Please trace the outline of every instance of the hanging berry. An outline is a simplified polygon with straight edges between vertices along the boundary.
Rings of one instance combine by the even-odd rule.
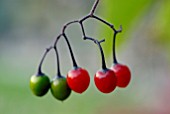
[[[114,29],[113,44],[113,64],[111,68],[115,73],[117,78],[117,86],[121,88],[123,88],[127,87],[131,79],[131,73],[129,68],[128,67],[128,66],[118,63],[116,56],[116,51],[115,53],[116,49],[115,51],[116,37],[117,33],[121,32],[122,31],[122,27],[121,26],[119,31],[118,29],[118,31]]]
[[[30,86],[31,90],[33,93],[34,94],[37,96],[41,96],[45,95],[48,91],[50,87],[50,81],[48,77],[48,76],[43,73],[41,67],[42,69],[42,64],[47,54],[51,49],[51,47],[47,49],[46,50],[41,60],[39,65],[37,74],[32,76],[30,80]]]
[[[116,58],[115,47],[116,34],[122,31],[122,27],[120,27],[120,30],[116,30],[113,25],[99,17],[95,15],[95,11],[97,7],[100,0],[96,0],[89,14],[80,19],[71,21],[65,24],[63,27],[61,32],[57,37],[54,43],[54,45],[47,49],[46,50],[40,62],[37,75],[33,75],[30,80],[30,87],[33,93],[37,96],[42,96],[46,94],[50,87],[52,95],[57,99],[62,101],[67,99],[70,95],[72,90],[77,93],[82,93],[86,91],[90,83],[90,78],[89,74],[87,70],[78,66],[75,58],[69,41],[65,31],[66,31],[67,27],[73,24],[79,24],[82,31],[83,40],[90,40],[94,42],[99,47],[101,55],[102,61],[102,70],[97,71],[94,77],[94,80],[95,84],[99,91],[103,93],[111,93],[116,87],[116,86],[124,88],[127,87],[131,79],[131,73],[128,67],[128,66],[118,63]],[[84,26],[84,22],[90,18],[94,19],[103,23],[112,29],[114,33],[113,40],[113,66],[109,70],[106,66],[104,54],[101,44],[104,40],[99,41],[93,38],[87,37]],[[73,69],[70,70],[67,74],[66,79],[65,77],[61,75],[60,70],[59,57],[57,47],[57,42],[58,42],[60,38],[64,38],[68,47],[73,65]],[[51,84],[49,79],[41,70],[42,64],[47,54],[52,48],[55,50],[57,61],[57,74],[51,82]]]
[[[87,38],[84,38],[92,41],[96,44],[97,44],[101,53],[102,61],[102,70],[97,71],[95,75],[94,80],[96,86],[99,90],[100,91],[104,93],[109,93],[111,92],[116,88],[117,80],[114,72],[106,67],[105,59],[103,50],[100,44],[100,43],[104,41],[105,40],[100,41],[100,42],[92,38],[85,37]]]
[[[73,64],[73,69],[68,72],[67,76],[66,80],[67,78],[67,82],[69,86],[73,91],[78,93],[82,93],[88,88],[90,81],[90,77],[87,71],[84,69],[80,67],[78,67],[77,63],[74,56],[71,46],[69,42],[68,38],[64,32],[66,27],[66,25],[63,29],[63,33],[57,37],[56,41],[55,41],[54,45],[56,45],[62,35],[65,40],[68,46],[70,53]]]
[[[57,74],[51,82],[51,92],[54,97],[59,100],[63,101],[67,99],[70,95],[71,94],[71,90],[68,85],[65,77],[61,75],[60,68],[59,56],[56,44],[54,47],[54,49],[56,54],[57,66]]]

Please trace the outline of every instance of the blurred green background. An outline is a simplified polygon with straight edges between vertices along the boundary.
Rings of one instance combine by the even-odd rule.
[[[109,22],[114,24],[117,30],[121,24],[123,27],[123,32],[117,36],[117,57],[120,62],[129,66],[132,73],[132,80],[129,86],[124,89],[117,88],[113,93],[105,95],[99,92],[96,88],[93,81],[93,76],[97,70],[101,68],[101,61],[100,54],[97,48],[93,43],[82,41],[81,38],[82,34],[79,26],[75,25],[71,26],[67,29],[67,33],[70,38],[71,43],[79,65],[87,69],[91,76],[91,81],[90,86],[86,92],[80,95],[73,92],[69,98],[63,102],[58,101],[52,97],[50,90],[46,96],[39,98],[33,95],[29,88],[29,79],[36,71],[39,62],[45,48],[52,44],[57,34],[59,34],[64,23],[73,20],[78,19],[89,13],[94,0],[10,0],[0,0],[0,84],[0,114],[69,114],[153,114],[170,114],[170,75],[170,52],[170,31],[169,27],[170,25],[170,0],[100,0],[100,1],[96,14]],[[85,23],[86,33],[90,36],[106,38],[106,42],[102,44],[107,58],[107,65],[109,68],[112,64],[111,48],[112,42],[112,31],[105,25],[91,19]],[[70,60],[70,56],[64,42],[61,40],[59,44],[60,52],[62,74],[66,75],[68,71],[72,68]],[[56,75],[56,62],[54,53],[50,53],[43,66],[43,71],[50,76],[51,79]]]

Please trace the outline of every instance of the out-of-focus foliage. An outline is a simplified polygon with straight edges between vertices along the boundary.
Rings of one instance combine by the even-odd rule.
[[[163,47],[166,52],[166,54],[167,52],[170,60],[169,50],[170,48],[170,1],[168,0],[162,0],[161,2],[160,0],[158,6],[159,4],[158,8],[157,6],[158,10],[155,14],[156,14],[154,19],[153,20],[153,26],[151,28],[151,35],[153,35],[155,37],[154,42],[158,44],[159,46]]]
[[[102,8],[103,16],[110,22],[114,24],[117,29],[121,23],[123,27],[123,32],[118,35],[117,46],[123,43],[124,49],[123,47],[124,53],[122,57],[126,64],[130,63],[130,65],[132,72],[133,83],[132,85],[133,91],[136,86],[137,91],[141,92],[143,103],[146,107],[146,103],[149,102],[147,106],[151,107],[150,108],[150,112],[144,111],[145,112],[139,111],[133,113],[144,113],[153,114],[157,112],[163,114],[170,113],[168,106],[169,106],[169,98],[170,92],[166,91],[170,87],[169,80],[170,80],[169,76],[170,62],[170,52],[169,54],[170,46],[170,15],[170,0],[129,0],[125,1],[121,0],[104,0],[105,3]],[[112,40],[109,41],[109,38],[112,38],[111,30],[104,28],[104,35],[101,31],[102,37],[107,36],[108,41],[105,46],[105,53],[106,51],[109,56],[111,52],[111,46]],[[139,106],[137,110],[141,109]]]
[[[103,2],[102,0],[101,10],[100,8],[103,17],[107,19],[106,20],[114,25],[116,29],[119,29],[119,26],[122,25],[123,29],[122,33],[121,33],[117,36],[120,37],[117,41],[117,43],[118,45],[123,42],[129,39],[127,39],[128,32],[132,32],[131,29],[132,25],[136,24],[143,18],[144,14],[146,14],[149,8],[152,7],[154,0],[104,0]],[[105,28],[101,30],[104,31],[100,33],[102,34],[101,36],[107,39],[109,39],[104,48],[107,54],[111,53],[111,49],[113,33],[111,30]]]

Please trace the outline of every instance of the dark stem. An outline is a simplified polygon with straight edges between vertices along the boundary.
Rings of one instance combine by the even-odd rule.
[[[90,12],[90,15],[93,15],[96,9],[99,2],[99,0],[96,0]]]
[[[83,38],[84,40],[87,39],[87,36],[86,36],[84,27],[83,22],[90,18],[93,18],[103,23],[108,26],[114,31],[113,48],[113,54],[115,63],[117,63],[115,52],[115,40],[117,33],[121,32],[122,30],[120,26],[120,30],[117,30],[113,27],[115,26],[97,16],[94,15],[94,13],[98,5],[100,0],[96,0],[90,12],[91,13],[85,16],[81,19],[80,20],[76,20],[69,22],[64,25],[62,29],[62,33],[57,37],[55,41],[54,46],[56,45],[58,41],[61,37],[62,36],[64,37],[67,43],[71,56],[73,64],[74,65],[72,66],[77,68],[78,67],[76,61],[74,57],[73,52],[71,48],[71,46],[69,42],[65,32],[66,28],[72,24],[76,23],[80,23],[79,24],[82,30]],[[100,43],[102,42],[98,42],[99,47],[101,48],[101,47]],[[103,63],[104,67],[106,66],[104,61]],[[102,48],[101,50],[100,48],[101,52],[102,54],[103,52]],[[104,55],[103,53],[102,55]],[[102,60],[103,62],[103,59]]]
[[[116,38],[117,34],[121,32],[122,31],[122,27],[121,25],[119,30],[115,30],[114,32],[113,39],[113,64],[118,64],[118,62],[116,56]]]
[[[54,48],[56,46],[58,41],[62,35],[61,33],[60,35],[58,35],[54,43]]]
[[[91,40],[92,41],[96,44],[97,44],[101,53],[102,61],[102,69],[105,70],[107,69],[105,61],[104,53],[100,43],[104,42],[106,40],[103,40],[99,41],[93,38],[85,37],[85,41],[87,38],[87,40]]]
[[[89,15],[85,16],[81,19],[80,19],[79,23],[81,23],[88,19],[89,18],[93,16],[94,15],[90,16],[92,15]]]
[[[54,48],[56,55],[57,68],[57,76],[60,77],[61,77],[60,67],[59,56],[56,44],[54,47]]]
[[[75,68],[79,67],[78,66],[75,59],[71,46],[66,35],[67,34],[63,34],[63,36],[65,39],[69,49],[72,60],[74,69]]]
[[[42,65],[45,58],[47,54],[52,48],[53,47],[48,47],[50,48],[46,48],[45,53],[44,53],[42,58],[40,62],[38,67],[38,71],[37,75],[43,75],[42,70]]]
[[[66,28],[70,25],[75,23],[79,23],[79,21],[78,20],[74,20],[74,21],[69,22],[64,25],[62,31],[62,33],[65,33]]]
[[[115,49],[116,46],[115,45],[117,32],[115,32],[113,38],[113,63],[115,64],[119,63],[118,62],[116,58],[116,47]]]
[[[102,59],[102,69],[107,69],[105,61],[104,53],[102,48],[99,42],[97,40],[96,43],[98,46],[100,50]]]
[[[91,17],[99,21],[100,21],[108,26],[114,31],[116,31],[113,25],[102,19],[97,16],[94,15]]]
[[[86,35],[85,34],[85,30],[82,22],[80,22],[80,26],[82,30],[83,35],[83,39]]]

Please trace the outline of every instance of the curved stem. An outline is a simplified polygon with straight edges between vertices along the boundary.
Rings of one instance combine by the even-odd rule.
[[[43,56],[40,62],[38,67],[38,71],[37,75],[43,75],[42,70],[42,65],[45,58],[47,54],[52,48],[53,47],[50,47],[46,49],[44,54],[43,55]]]
[[[102,69],[107,69],[106,66],[104,54],[103,50],[99,42],[97,41],[96,43],[98,46],[100,50],[102,59]]]
[[[116,46],[115,45],[117,32],[115,32],[113,36],[113,63],[115,64],[119,63],[118,62],[116,58]]]
[[[54,48],[56,46],[58,41],[62,35],[61,33],[60,35],[58,35],[54,43]]]
[[[56,54],[56,58],[57,62],[56,60],[57,64],[57,76],[60,77],[61,77],[60,67],[59,56],[57,48],[57,46],[54,46],[54,49]]]
[[[121,25],[119,30],[114,30],[113,41],[113,64],[118,64],[118,62],[116,56],[116,38],[117,34],[121,32],[122,31],[122,27]]]
[[[69,22],[64,25],[62,31],[62,33],[65,33],[66,28],[70,25],[75,23],[79,23],[79,21],[78,20],[74,20],[74,21]]]
[[[100,0],[95,0],[95,1],[91,9],[90,13],[82,18],[83,19],[78,20],[74,20],[65,24],[62,29],[62,32],[56,39],[54,44],[55,46],[62,35],[65,39],[67,43],[71,56],[73,64],[73,67],[77,68],[78,67],[76,61],[74,57],[73,50],[72,52],[71,46],[69,42],[65,32],[66,28],[72,24],[76,23],[80,23],[79,24],[82,30],[83,38],[84,40],[87,39],[87,36],[86,36],[84,27],[83,22],[90,18],[96,19],[97,20],[103,23],[108,26],[114,31],[113,46],[113,58],[115,63],[117,63],[115,52],[115,41],[117,33],[121,32],[121,28],[120,30],[116,30],[114,27],[114,25],[113,25],[99,17],[94,15],[94,13],[98,5]],[[97,41],[95,42],[98,42],[98,45],[100,48],[102,56],[104,55],[103,53],[102,55],[103,51],[100,44],[102,42]],[[102,59],[104,67],[107,65],[105,65],[105,61],[106,60]],[[104,58],[103,56],[102,58]]]
[[[75,59],[71,46],[67,37],[66,34],[63,34],[63,36],[65,39],[69,49],[72,60],[73,64],[73,67],[77,68],[78,66]]]
[[[105,61],[104,53],[102,47],[100,43],[104,42],[104,40],[99,41],[95,39],[87,37],[86,36],[85,41],[87,39],[92,41],[96,44],[97,44],[101,53],[102,63],[102,69],[106,70],[107,69]]]

